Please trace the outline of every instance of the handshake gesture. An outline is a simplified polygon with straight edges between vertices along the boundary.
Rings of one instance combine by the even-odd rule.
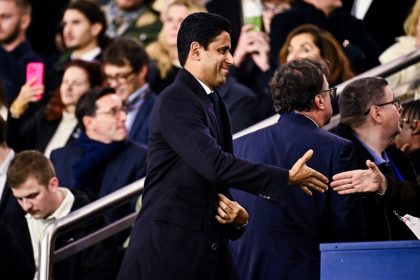
[[[307,161],[309,161],[313,154],[313,150],[310,149],[297,161],[289,171],[289,184],[298,187],[303,190],[306,194],[311,196],[313,192],[309,189],[315,190],[322,193],[329,188],[326,184],[328,181],[327,177],[311,168],[306,165]]]

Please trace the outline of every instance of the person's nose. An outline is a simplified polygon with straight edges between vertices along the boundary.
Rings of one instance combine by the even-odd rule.
[[[26,212],[28,212],[32,207],[32,203],[27,199],[22,199],[21,204],[22,209]]]
[[[228,52],[226,57],[226,61],[225,59],[226,63],[229,63],[227,64],[231,65],[235,62],[234,61],[232,54],[229,52]]]

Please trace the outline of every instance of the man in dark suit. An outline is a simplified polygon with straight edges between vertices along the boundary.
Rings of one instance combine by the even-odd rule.
[[[175,81],[159,95],[152,114],[149,138],[148,164],[142,208],[132,231],[129,246],[125,255],[118,279],[235,279],[236,275],[227,248],[227,238],[238,238],[244,224],[236,219],[229,224],[219,224],[215,217],[218,214],[223,217],[232,211],[227,207],[217,208],[219,192],[228,196],[228,187],[233,186],[263,197],[268,200],[281,203],[288,183],[299,187],[308,193],[310,188],[320,191],[325,190],[326,177],[305,165],[311,154],[307,152],[290,171],[277,167],[260,164],[255,164],[236,158],[232,154],[232,142],[228,113],[216,90],[220,86],[225,82],[233,59],[230,50],[229,22],[219,14],[195,13],[185,18],[181,25],[177,38],[179,60],[183,68],[179,72]]]
[[[6,123],[1,116],[0,119],[0,220],[2,220],[5,213],[15,208],[17,205],[16,201],[13,196],[7,184],[6,179],[6,175],[9,165],[11,161],[14,157],[15,153],[13,149],[9,148],[6,142]]]
[[[82,131],[81,135],[71,145],[52,151],[51,158],[58,178],[62,184],[71,188],[80,189],[87,193],[92,200],[105,196],[127,185],[144,177],[145,173],[147,149],[144,145],[137,144],[127,139],[127,130],[125,126],[126,114],[121,100],[112,88],[100,88],[89,91],[81,97],[76,106],[76,116]],[[130,206],[126,205],[122,211],[113,210],[112,218],[134,211],[134,202]]]
[[[127,116],[126,125],[129,132],[129,139],[135,142],[147,145],[149,130],[150,115],[156,99],[156,95],[151,89],[149,85],[146,81],[146,77],[148,73],[148,57],[142,45],[137,40],[127,37],[122,37],[113,42],[105,51],[103,60],[104,70],[108,84],[116,90],[116,93],[126,105],[127,109]]]
[[[250,217],[247,229],[241,239],[231,243],[232,254],[242,279],[319,279],[320,258],[319,244],[325,242],[336,242],[363,240],[363,213],[360,197],[350,196],[342,197],[332,191],[308,197],[295,188],[287,188],[283,204],[275,205],[265,200],[237,190],[232,190],[232,197],[249,211]],[[335,94],[336,88],[330,88],[325,77],[328,76],[328,69],[324,62],[307,59],[293,61],[278,68],[272,81],[273,98],[276,110],[281,116],[278,123],[239,138],[234,143],[235,155],[256,163],[263,163],[286,167],[291,167],[303,152],[311,147],[318,156],[309,161],[308,165],[331,178],[333,174],[351,169],[354,163],[352,143],[320,128],[328,123],[332,115],[331,101]]]
[[[399,181],[407,181],[416,182],[416,176],[413,168],[408,158],[401,151],[390,145],[396,136],[401,132],[400,121],[401,108],[399,99],[395,97],[386,80],[378,77],[367,77],[353,81],[343,89],[339,101],[339,109],[341,113],[340,125],[333,131],[338,135],[352,141],[355,148],[356,168],[365,168],[367,159],[373,161],[383,173]],[[410,230],[398,219],[405,214],[405,209],[395,208],[385,208],[378,200],[376,194],[363,196],[363,201],[366,223],[367,239],[375,241],[380,240],[399,240],[416,239]]]
[[[7,213],[0,221],[0,273],[3,279],[15,279],[28,280],[37,279],[36,273],[39,262],[39,244],[44,229],[55,220],[66,216],[71,212],[89,203],[88,198],[76,190],[75,192],[59,186],[58,180],[55,176],[53,167],[48,159],[40,153],[32,150],[19,153],[12,161],[7,174],[7,178],[13,194],[20,206],[13,211]],[[55,264],[53,268],[54,279],[115,279],[118,268],[118,262],[116,261],[117,249],[115,242],[111,239],[107,239]],[[55,249],[61,248],[85,236],[95,230],[104,226],[104,221],[100,217],[89,221],[80,223],[74,228],[58,237],[55,244]]]

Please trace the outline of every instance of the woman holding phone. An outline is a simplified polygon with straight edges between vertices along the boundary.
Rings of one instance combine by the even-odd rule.
[[[52,150],[63,146],[74,139],[77,126],[77,121],[74,114],[77,102],[82,95],[90,89],[104,84],[100,64],[78,60],[72,60],[66,67],[60,86],[54,93],[46,106],[37,111],[32,119],[23,122],[21,121],[30,102],[37,102],[44,89],[42,85],[35,85],[35,79],[31,79],[22,87],[18,97],[14,100],[10,109],[10,117],[8,120],[8,143],[15,151],[19,151],[27,149],[35,149],[41,151],[48,157]]]

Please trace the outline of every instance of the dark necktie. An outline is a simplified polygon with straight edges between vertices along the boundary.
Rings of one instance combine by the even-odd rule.
[[[210,99],[213,104],[213,107],[216,115],[217,123],[217,132],[219,136],[219,144],[223,147],[224,147],[223,128],[221,113],[221,106],[222,106],[220,98],[216,91],[214,91],[209,94]]]
[[[220,105],[221,107],[219,95],[214,91],[210,93],[209,96],[213,104],[213,105],[216,115],[219,126],[220,125],[222,121],[221,114]]]

